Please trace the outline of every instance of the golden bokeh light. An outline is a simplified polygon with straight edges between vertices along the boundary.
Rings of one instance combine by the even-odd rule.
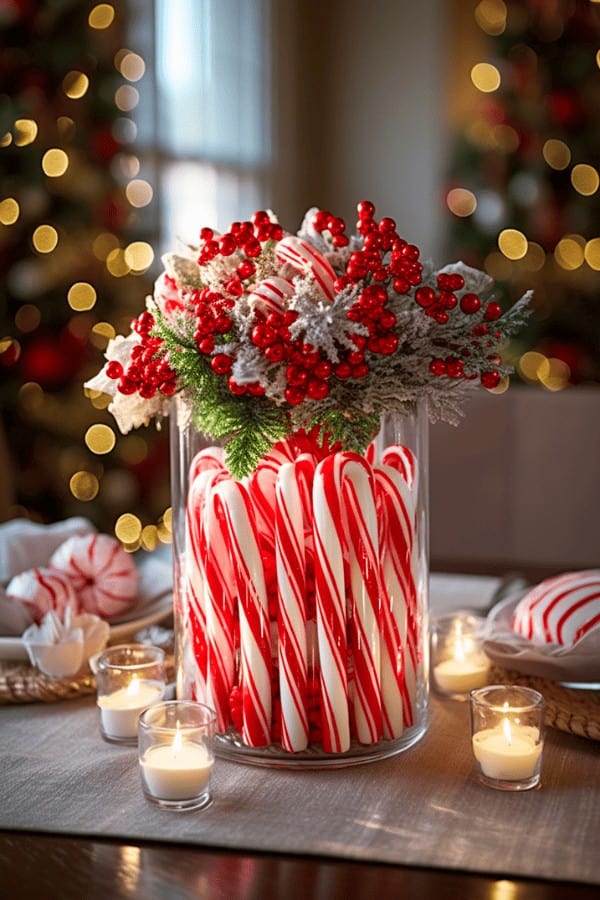
[[[122,248],[116,248],[110,252],[106,259],[106,267],[110,274],[117,278],[126,276],[130,272],[130,268],[126,262],[124,252]]]
[[[34,412],[39,409],[44,405],[45,399],[43,390],[37,382],[25,382],[19,389],[18,394],[19,402],[23,410],[27,412]]]
[[[58,132],[62,138],[68,141],[74,136],[76,129],[75,123],[73,119],[67,116],[59,116],[56,121]]]
[[[486,389],[491,393],[496,394],[503,394],[509,389],[510,381],[510,377],[506,375],[502,376],[497,386],[493,388]]]
[[[501,253],[493,251],[484,259],[484,269],[494,280],[501,281],[510,279],[513,270],[511,262]]]
[[[585,260],[590,267],[596,271],[600,271],[600,238],[594,238],[586,242],[584,253]]]
[[[115,66],[122,76],[131,82],[137,82],[142,78],[145,72],[145,63],[141,56],[129,50],[119,50],[115,56],[114,62]]]
[[[117,236],[108,232],[103,232],[96,237],[92,244],[92,251],[95,257],[101,261],[105,261],[112,250],[118,248],[119,244],[119,240]]]
[[[523,233],[515,229],[505,229],[498,235],[498,245],[502,254],[511,260],[516,260],[521,259],[526,255],[528,248],[528,243],[527,239]]]
[[[570,368],[567,363],[557,358],[551,357],[546,360],[546,365],[540,367],[538,377],[541,384],[547,389],[554,392],[562,390],[568,385],[571,373]]]
[[[158,528],[154,525],[148,525],[143,528],[141,535],[141,544],[144,549],[148,551],[152,551],[156,549],[158,542]]]
[[[554,250],[554,257],[559,266],[563,269],[570,271],[580,268],[583,264],[585,258],[584,251],[584,247],[579,236],[566,236],[559,241]]]
[[[116,442],[115,432],[108,426],[104,424],[94,424],[87,429],[85,436],[85,442],[91,452],[99,455],[108,453],[112,451]]]
[[[49,177],[61,177],[66,171],[69,164],[69,159],[67,154],[64,150],[57,148],[52,148],[47,151],[42,158],[42,168],[45,174]]]
[[[168,507],[165,511],[158,524],[157,529],[158,539],[163,543],[168,544],[172,543],[173,538],[172,529],[172,508]]]
[[[67,295],[67,299],[70,307],[75,311],[86,311],[92,309],[96,302],[97,298],[97,294],[95,288],[90,284],[86,282],[75,282],[69,289]]]
[[[586,164],[576,164],[571,171],[571,181],[573,186],[578,193],[584,196],[591,196],[597,191],[600,184],[600,177],[597,171],[593,166]]]
[[[6,147],[11,145],[13,138],[11,132],[5,132],[0,139],[0,147]]]
[[[140,519],[135,515],[131,513],[125,513],[118,518],[115,524],[114,531],[115,535],[119,541],[126,545],[130,545],[140,540],[142,531],[142,525]]]
[[[139,158],[132,154],[122,153],[118,155],[118,169],[120,174],[126,178],[133,179],[137,176],[140,170],[140,162]]]
[[[571,160],[571,151],[567,144],[561,140],[555,139],[547,139],[543,145],[542,152],[544,159],[550,167],[556,170],[564,170],[569,164]]]
[[[35,331],[40,324],[41,316],[39,308],[33,304],[25,304],[20,307],[15,315],[15,325],[22,333],[29,333]]]
[[[34,232],[32,238],[33,245],[36,251],[44,254],[52,252],[56,247],[58,243],[58,234],[56,230],[52,225],[44,224],[37,227]]]
[[[33,119],[17,119],[14,124],[14,140],[15,146],[22,147],[29,145],[36,139],[38,132],[38,125]]]
[[[476,63],[471,70],[471,79],[476,88],[480,91],[486,93],[490,93],[495,91],[500,87],[501,81],[500,71],[493,65],[489,63]]]
[[[73,69],[64,76],[62,84],[63,90],[66,96],[71,99],[79,99],[84,96],[88,89],[89,85],[89,78],[83,73]]]
[[[108,322],[102,321],[94,324],[90,332],[90,340],[94,346],[100,349],[105,349],[109,340],[114,339],[116,332],[114,326]]]
[[[21,354],[21,346],[18,340],[17,340],[11,336],[8,336],[0,339],[0,357],[4,357],[3,363],[14,364],[19,358]]]
[[[596,62],[599,68],[600,68],[600,50],[598,50],[596,54]]]
[[[491,36],[497,36],[503,33],[506,27],[507,13],[506,4],[501,0],[482,0],[475,9],[474,15],[477,23],[482,30],[487,34]]]
[[[541,245],[535,242],[529,242],[526,255],[523,259],[523,266],[526,271],[533,272],[539,271],[544,267],[546,260],[546,254]]]
[[[112,5],[105,3],[100,3],[93,7],[88,16],[88,23],[91,28],[98,30],[107,29],[112,23],[115,16],[115,12]]]
[[[518,362],[518,370],[524,379],[531,382],[535,382],[539,380],[539,373],[546,370],[548,363],[547,359],[544,354],[534,351],[526,351],[520,358]]]
[[[496,146],[500,151],[507,153],[512,153],[518,149],[520,140],[517,131],[511,126],[504,124],[499,124],[493,127],[492,135]]]
[[[133,179],[126,187],[125,192],[127,200],[133,207],[138,208],[147,206],[153,200],[153,190],[151,185],[146,181],[142,179]]]
[[[98,495],[99,489],[99,485],[98,478],[92,473],[84,470],[76,472],[70,479],[69,485],[72,495],[78,500],[84,502],[88,502],[94,499]]]
[[[140,97],[137,89],[130,85],[122,85],[115,91],[115,104],[119,110],[125,112],[133,110],[137,106]]]
[[[133,273],[141,273],[147,271],[154,259],[154,251],[150,244],[140,241],[130,243],[125,249],[124,254],[124,261]]]
[[[446,199],[447,206],[452,213],[458,217],[466,217],[472,214],[475,210],[477,206],[477,200],[475,195],[470,190],[462,188],[453,188],[448,193]]]
[[[0,224],[7,225],[12,225],[18,220],[20,213],[20,208],[18,203],[14,198],[10,197],[0,201]]]

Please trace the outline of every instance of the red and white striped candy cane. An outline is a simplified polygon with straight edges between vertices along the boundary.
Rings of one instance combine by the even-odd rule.
[[[305,750],[308,744],[307,675],[306,605],[305,599],[306,580],[303,513],[296,464],[288,463],[281,466],[277,477],[275,518],[276,522],[276,559],[278,586],[279,678],[282,713],[282,745],[285,750],[295,752]]]
[[[201,472],[215,470],[227,470],[224,460],[225,453],[223,447],[214,446],[204,448],[195,454],[190,465],[189,476],[190,485],[193,481]]]
[[[418,469],[415,454],[406,446],[397,444],[386,447],[382,455],[381,464],[389,466],[400,473],[409,487],[417,490],[417,483]]]
[[[400,473],[388,466],[376,466],[375,471],[376,485],[385,520],[381,551],[381,562],[387,600],[386,607],[391,616],[384,615],[385,639],[387,656],[383,671],[385,696],[392,696],[399,690],[401,695],[403,725],[408,726],[413,725],[416,684],[417,648],[416,588],[413,568],[414,548],[414,497]],[[400,646],[401,659],[393,658]],[[396,719],[395,731],[399,727]]]
[[[216,709],[219,731],[225,731],[229,724],[229,700],[235,677],[234,635],[237,594],[231,570],[232,562],[229,554],[228,533],[222,497],[222,486],[225,482],[220,472],[213,477],[211,489],[207,493],[202,516],[204,595],[207,643],[206,703]]]
[[[251,500],[259,531],[261,548],[267,553],[273,553],[275,546],[275,518],[274,514],[275,506],[276,482],[280,468],[280,464],[262,459],[248,478],[246,482],[246,486]]]
[[[313,496],[316,606],[320,672],[322,731],[322,744],[325,752],[346,752],[350,746],[350,734],[348,696],[346,614],[344,574],[344,540],[341,504],[341,475],[339,462],[333,454],[321,461],[316,467],[313,486]]]
[[[292,282],[288,279],[283,278],[279,276],[273,276],[260,282],[248,296],[248,301],[251,306],[263,312],[267,315],[272,312],[281,313],[287,309],[289,298],[294,294],[294,287]]]
[[[258,532],[250,498],[245,486],[236,481],[225,481],[218,487],[223,504],[227,541],[232,563],[232,573],[239,599],[240,651],[240,668],[242,693],[243,739],[248,746],[257,747],[268,745],[271,739],[272,693],[271,688],[271,644],[268,606]]]
[[[184,697],[190,696],[199,701],[205,701],[206,695],[207,656],[208,651],[206,625],[203,560],[204,556],[204,544],[202,530],[202,513],[206,497],[207,487],[214,478],[214,472],[207,471],[201,473],[191,481],[186,502],[185,535],[185,550],[182,561],[183,569],[181,579],[181,586],[185,633],[190,632],[193,651],[194,665],[185,667]],[[190,654],[186,652],[186,659],[188,663]]]
[[[336,275],[332,267],[325,257],[314,248],[310,243],[303,239],[295,236],[288,236],[279,241],[276,248],[276,257],[280,262],[287,263],[300,273],[311,272],[322,295],[330,301],[335,297],[334,283]]]
[[[357,739],[363,744],[372,744],[380,740],[383,733],[382,707],[380,630],[381,624],[380,606],[382,590],[379,567],[377,517],[372,469],[362,457],[348,453],[337,454],[342,468],[341,480],[343,504],[343,517],[347,534],[352,612],[350,629],[355,678],[354,707]]]

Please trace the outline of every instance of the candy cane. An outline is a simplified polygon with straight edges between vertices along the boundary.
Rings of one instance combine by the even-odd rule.
[[[417,485],[418,468],[416,462],[416,458],[413,452],[407,446],[401,445],[391,445],[386,448],[382,454],[381,463],[394,469],[400,473],[409,487],[416,491]]]
[[[344,579],[344,539],[341,518],[340,489],[340,463],[333,454],[321,461],[315,471],[313,490],[315,565],[315,581],[318,645],[319,649],[322,723],[322,744],[325,752],[346,752],[350,746],[350,737],[348,697],[346,618]]]
[[[345,523],[347,532],[350,575],[350,584],[353,612],[350,622],[355,679],[354,706],[357,738],[361,743],[370,744],[380,741],[383,731],[381,685],[380,614],[381,585],[379,571],[377,519],[372,469],[361,456],[345,453],[337,455],[342,467],[341,481]]]
[[[388,466],[376,466],[375,471],[376,486],[385,514],[385,530],[382,545],[382,567],[387,599],[384,618],[384,637],[388,655],[384,667],[386,696],[392,696],[397,689],[401,692],[403,709],[403,722],[405,726],[413,725],[416,684],[417,650],[416,609],[416,589],[413,572],[414,520],[414,499],[403,478],[397,471]],[[401,659],[394,661],[395,646],[400,647]],[[391,678],[396,678],[396,688]],[[387,615],[388,609],[392,616]]]
[[[193,481],[201,472],[215,470],[223,470],[227,471],[224,461],[225,453],[223,447],[211,446],[203,449],[196,453],[191,462],[189,473],[189,483],[191,484]]]
[[[284,749],[293,752],[304,750],[308,746],[307,677],[306,606],[305,601],[306,582],[303,513],[296,464],[288,463],[281,466],[277,479],[276,492],[276,558],[278,585],[279,679],[282,710],[282,745]]]
[[[202,518],[204,594],[207,642],[206,702],[216,710],[219,731],[225,731],[229,723],[229,699],[235,676],[234,639],[236,592],[231,573],[231,561],[228,549],[228,535],[222,497],[223,476],[217,472],[212,479],[212,489],[208,491],[204,505]]]
[[[294,285],[290,280],[277,276],[273,276],[260,282],[248,296],[248,302],[253,308],[258,309],[266,314],[273,312],[279,313],[283,312],[287,308],[289,299],[294,293]]]
[[[276,482],[281,465],[262,459],[247,480],[247,487],[255,515],[260,536],[261,547],[265,553],[273,554],[275,545],[275,520],[274,516],[276,487]]]
[[[232,562],[232,572],[239,598],[240,642],[240,658],[243,724],[242,735],[244,741],[248,746],[255,747],[269,745],[272,708],[271,681],[271,645],[268,606],[258,532],[250,498],[245,487],[238,481],[224,481],[218,488],[222,500],[228,547]]]
[[[314,277],[315,281],[324,297],[331,301],[335,297],[334,283],[336,276],[335,272],[326,258],[309,243],[300,237],[288,236],[279,241],[276,248],[276,257],[280,262],[287,263],[298,272],[303,273],[310,272]]]

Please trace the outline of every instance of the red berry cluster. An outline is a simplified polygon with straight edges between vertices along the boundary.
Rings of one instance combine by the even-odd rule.
[[[260,311],[256,311],[251,336],[251,340],[271,363],[287,363],[285,396],[288,403],[293,406],[298,405],[306,399],[321,400],[328,396],[330,389],[328,381],[332,371],[332,366],[312,345],[299,339],[292,340],[289,327],[296,319],[298,314],[294,311],[289,310],[282,313],[272,312],[266,315]]]
[[[383,217],[378,222],[374,219],[375,207],[370,201],[360,201],[357,206],[359,218],[356,226],[357,230],[363,237],[363,249],[351,254],[339,290],[343,286],[370,278],[374,281],[387,284],[391,282],[394,292],[401,294],[406,293],[422,281],[422,265],[419,261],[420,250],[399,236],[396,227],[396,222],[391,217]],[[389,261],[384,263],[384,259],[389,252]]]
[[[346,224],[342,218],[334,216],[326,210],[318,210],[312,219],[312,224],[316,231],[320,233],[329,232],[331,243],[337,249],[345,247],[349,244],[349,239],[345,233]]]
[[[109,378],[117,380],[117,388],[120,393],[127,395],[137,392],[145,399],[152,399],[157,391],[166,396],[172,396],[177,388],[176,375],[169,365],[165,357],[164,342],[161,338],[150,336],[156,320],[149,311],[145,311],[132,322],[132,329],[139,334],[141,341],[132,348],[129,361],[126,367],[116,360],[111,360],[106,367],[106,373]]]

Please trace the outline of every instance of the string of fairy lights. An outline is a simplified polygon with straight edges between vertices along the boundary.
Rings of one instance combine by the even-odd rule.
[[[590,272],[600,272],[600,236],[585,237],[580,233],[566,233],[559,238],[550,252],[516,227],[496,227],[496,247],[487,254],[483,262],[486,272],[497,281],[524,278],[543,271],[548,279],[587,278]],[[569,172],[571,189],[583,198],[593,197],[600,189],[600,176],[596,167],[587,161],[574,161],[572,150],[563,137],[547,137],[541,145],[541,159],[550,172]],[[487,188],[476,191],[466,186],[453,186],[446,193],[446,204],[451,214],[460,219],[476,216],[490,230],[502,223],[504,216],[504,203],[496,190]],[[515,128],[505,121],[494,122],[478,112],[479,106],[474,103],[469,119],[464,126],[464,135],[468,142],[480,152],[489,151],[509,155],[519,148],[520,136]],[[515,362],[518,372],[525,382],[540,384],[552,392],[568,387],[571,372],[565,360],[527,349]],[[481,0],[474,9],[474,18],[479,27],[490,39],[505,33],[509,9],[504,0]],[[482,61],[473,65],[470,72],[471,84],[480,96],[493,95],[503,87],[503,71],[492,62]],[[520,195],[521,202],[534,204],[540,186],[529,172],[524,171],[512,177],[508,190]],[[558,4],[549,5],[544,23],[546,43],[557,40],[562,36],[564,19]],[[535,71],[539,63],[533,48],[515,40],[521,64]],[[508,388],[508,379],[504,379],[493,392],[501,393]],[[600,70],[600,50],[589,49],[594,54],[596,65]],[[588,0],[593,4],[600,0]]]
[[[121,469],[105,471],[101,458],[116,450],[120,461],[127,465],[140,464],[148,454],[148,442],[140,435],[117,436],[110,425],[94,422],[85,430],[84,445],[96,460],[87,465],[81,448],[67,448],[59,458],[60,473],[68,483],[71,495],[77,502],[89,503],[101,494],[124,500],[130,492],[126,473]],[[111,173],[122,187],[127,203],[132,210],[141,209],[151,203],[153,196],[152,184],[140,176],[141,162],[134,152],[127,152],[138,136],[136,124],[129,115],[137,106],[141,96],[135,85],[144,75],[146,67],[142,56],[122,47],[114,56],[114,67],[125,82],[115,90],[112,100],[119,113],[112,123],[112,136],[124,149],[111,159]],[[117,235],[104,228],[89,235],[93,257],[102,264],[109,276],[115,279],[146,274],[154,260],[153,246],[143,240],[124,244]],[[77,110],[73,104],[73,116],[59,116],[56,122],[56,132],[64,144],[51,147],[41,154],[40,165],[50,191],[52,182],[60,183],[61,191],[69,191],[69,177],[78,178],[76,152],[68,143],[77,126]],[[128,551],[142,548],[152,551],[160,544],[171,542],[171,509],[167,508],[155,524],[143,524],[138,516],[130,512],[119,515],[114,526],[114,533]],[[55,258],[57,268],[68,254],[70,235],[49,219],[37,223],[29,233],[34,260]],[[87,314],[96,306],[99,290],[89,281],[74,281],[66,292],[66,301],[73,314],[68,326],[77,329],[78,314]],[[47,410],[57,414],[60,401],[50,395],[36,381],[26,381],[18,389],[18,402],[23,410],[31,412]],[[104,350],[109,340],[128,329],[131,316],[125,314],[114,323],[79,319],[86,330],[85,338],[96,348]],[[33,118],[17,118],[10,130],[0,137],[0,147],[29,148],[38,138],[41,129]],[[93,86],[85,72],[70,70],[63,76],[61,88],[65,96],[76,104]],[[37,330],[41,319],[40,307],[31,301],[19,306],[14,318],[16,331],[27,334]],[[115,21],[115,8],[110,3],[99,3],[90,10],[87,21],[88,28],[98,31],[109,29]],[[0,225],[8,228],[17,225],[23,212],[16,196],[0,198]],[[18,360],[22,349],[16,336],[0,338],[0,355],[6,364]],[[97,394],[89,398],[96,410],[104,410],[110,401],[105,395]]]

